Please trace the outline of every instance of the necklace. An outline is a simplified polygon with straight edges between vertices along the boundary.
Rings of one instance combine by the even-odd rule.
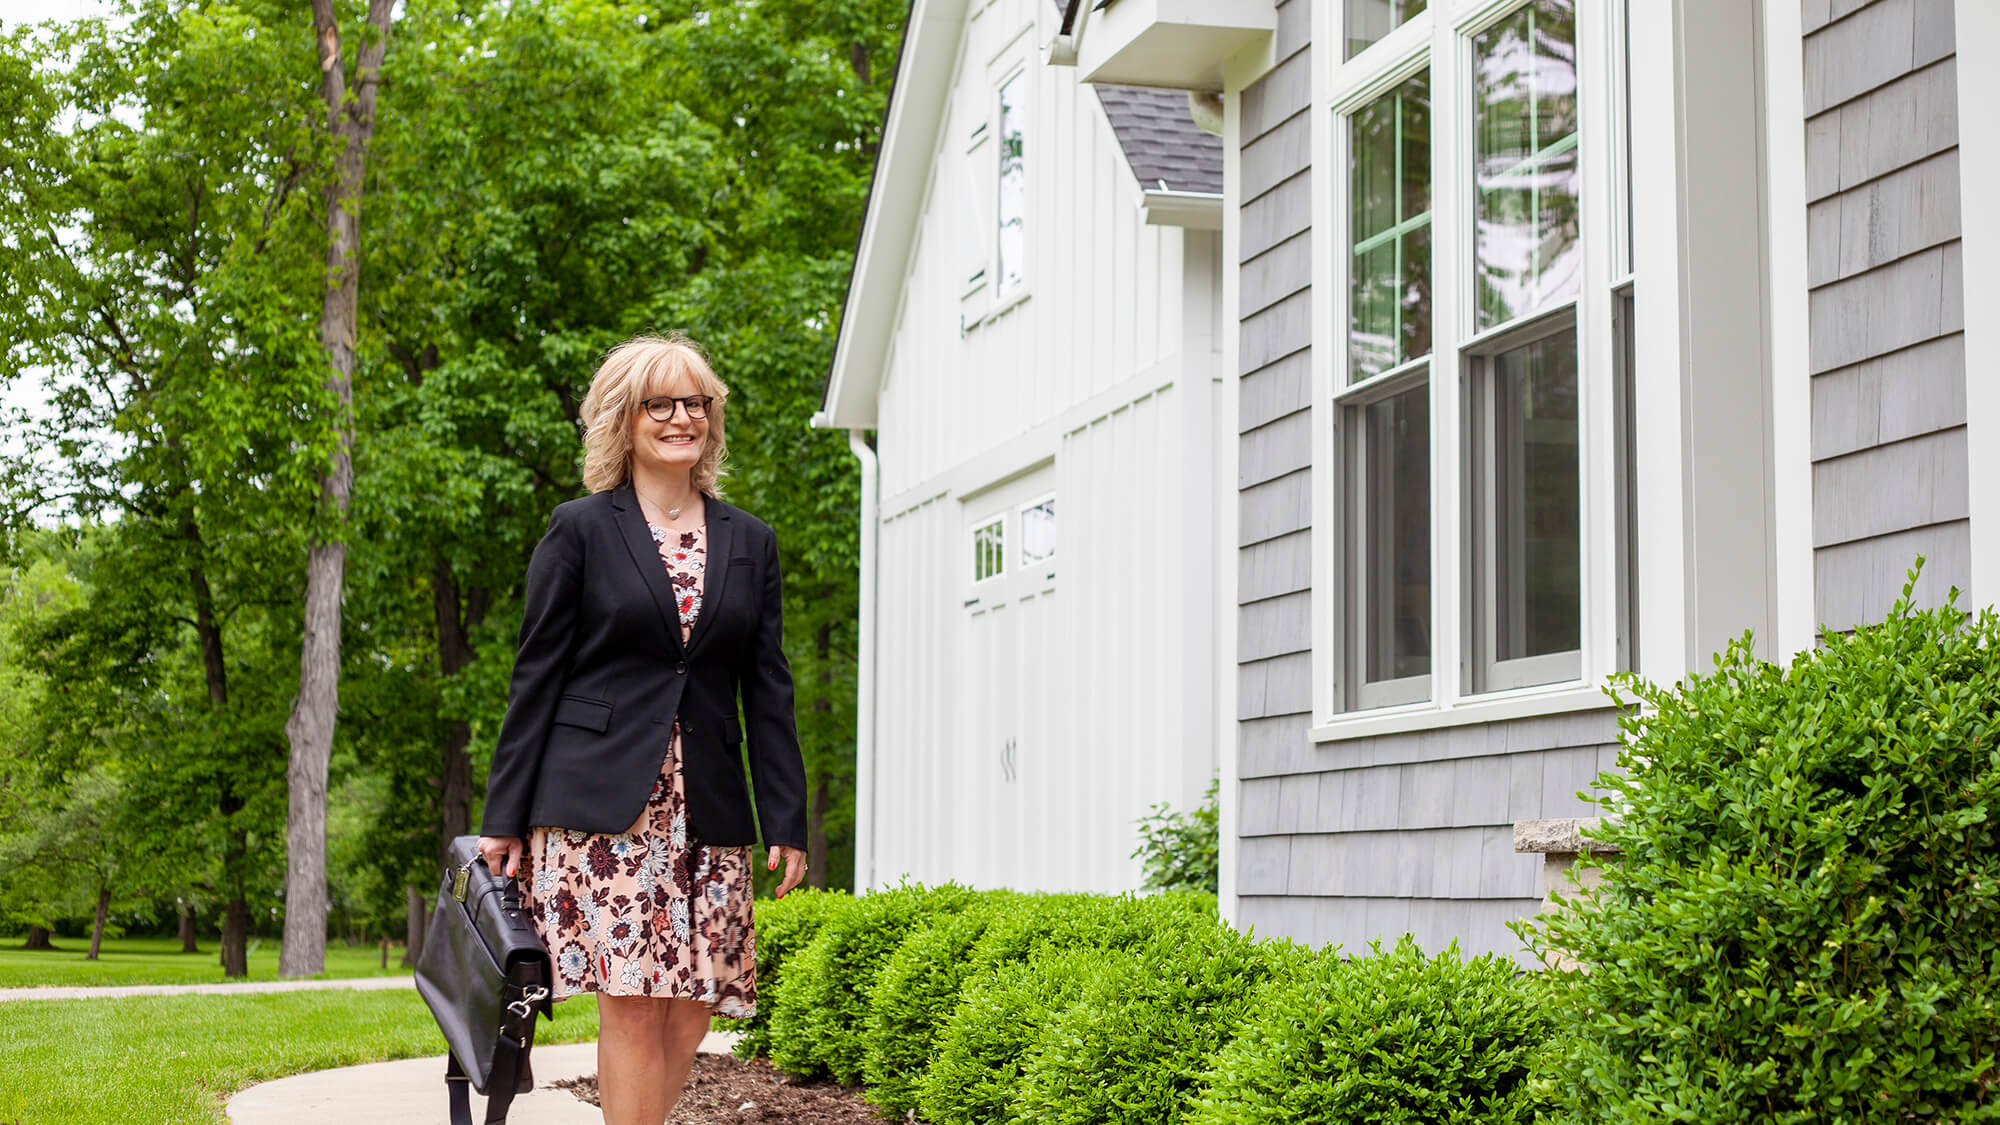
[[[681,513],[682,509],[680,508],[670,508],[667,512],[669,519],[677,519]]]

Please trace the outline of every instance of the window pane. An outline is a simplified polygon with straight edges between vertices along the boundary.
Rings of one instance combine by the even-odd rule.
[[[1428,387],[1421,385],[1364,408],[1363,525],[1361,539],[1364,598],[1365,676],[1368,683],[1426,674],[1430,671],[1430,506]]]
[[[1052,498],[1021,510],[1020,517],[1020,528],[1023,562],[1043,561],[1053,556],[1056,544],[1055,502]]]
[[[1024,104],[1027,71],[1007,80],[1000,89],[998,218],[998,268],[997,295],[1004,297],[1020,287],[1024,273],[1024,213],[1025,191],[1024,148]]]
[[[1003,521],[996,520],[975,529],[973,537],[973,554],[974,582],[999,575],[1003,569],[1004,549]]]
[[[1575,650],[1580,647],[1580,569],[1577,374],[1575,333],[1570,329],[1497,356],[1493,363],[1493,409],[1495,658],[1502,661]]]
[[[1351,58],[1398,26],[1426,9],[1426,0],[1344,0],[1346,57]]]
[[[1428,74],[1420,73],[1350,117],[1351,177],[1349,240],[1352,252],[1350,284],[1350,380],[1360,380],[1430,352],[1430,156]]]
[[[1474,38],[1475,160],[1477,203],[1475,246],[1478,323],[1482,330],[1575,296],[1582,270],[1578,223],[1577,94],[1572,0],[1538,0]]]

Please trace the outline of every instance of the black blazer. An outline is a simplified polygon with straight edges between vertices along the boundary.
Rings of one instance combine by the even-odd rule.
[[[505,718],[493,756],[481,834],[524,837],[529,826],[552,826],[602,833],[624,833],[642,812],[669,746],[672,719],[680,717],[689,826],[700,841],[717,846],[752,845],[757,834],[744,772],[744,732],[758,818],[766,845],[805,848],[807,783],[795,726],[793,685],[782,646],[781,585],[776,535],[766,523],[719,500],[705,498],[708,550],[701,609],[685,647],[667,571],[629,483],[557,506],[526,574],[524,614]]]

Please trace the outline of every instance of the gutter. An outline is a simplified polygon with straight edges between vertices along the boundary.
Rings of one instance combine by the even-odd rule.
[[[1048,46],[1047,65],[1076,66],[1077,55],[1092,8],[1090,0],[1067,0],[1058,33]]]
[[[876,822],[875,818],[876,656],[879,462],[858,428],[848,430],[849,449],[860,463],[859,566],[859,610],[857,672],[855,852],[854,895],[864,895],[874,884]],[[824,425],[824,412],[814,417],[815,426]]]

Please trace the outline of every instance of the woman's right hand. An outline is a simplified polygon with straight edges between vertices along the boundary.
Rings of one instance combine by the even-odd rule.
[[[490,872],[497,876],[513,877],[524,852],[523,840],[519,837],[497,837],[481,836],[478,841],[479,854],[486,860]]]

